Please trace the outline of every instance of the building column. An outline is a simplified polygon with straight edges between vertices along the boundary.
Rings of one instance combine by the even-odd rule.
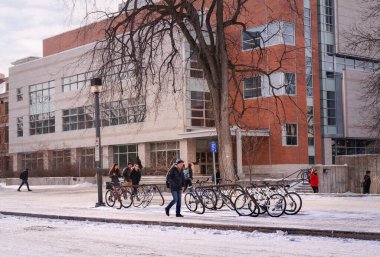
[[[44,150],[42,154],[43,154],[43,169],[45,170],[49,170],[51,167],[50,159],[52,158],[52,152],[47,150]]]
[[[139,144],[138,145],[138,155],[140,159],[143,166],[144,167],[149,167],[151,166],[150,159],[150,144],[148,143],[141,143]]]
[[[240,128],[236,128],[236,162],[237,172],[239,177],[242,178],[243,174],[243,169],[242,152],[242,141],[241,130]]]
[[[183,139],[185,140],[180,140],[180,156],[186,164],[187,163],[191,163],[196,162],[196,139]]]
[[[13,172],[21,171],[21,170],[25,168],[26,167],[22,167],[21,154],[16,153],[11,155],[13,159],[12,168],[11,168]]]
[[[113,165],[113,150],[112,146],[102,146],[102,161],[101,159],[102,168],[107,169]]]

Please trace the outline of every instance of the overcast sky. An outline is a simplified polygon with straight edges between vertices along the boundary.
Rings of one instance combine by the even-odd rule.
[[[85,0],[0,0],[0,72],[8,76],[8,69],[13,61],[30,56],[42,56],[42,40],[55,35],[79,26],[84,23],[84,18],[86,11],[86,7],[83,3]],[[93,3],[95,1],[99,9],[117,9],[117,3],[123,0],[88,0],[87,10],[94,10]],[[77,5],[73,8],[72,3],[76,1]]]

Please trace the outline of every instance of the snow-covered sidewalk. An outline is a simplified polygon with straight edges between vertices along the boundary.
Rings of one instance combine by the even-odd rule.
[[[380,196],[365,196],[361,197],[346,195],[342,196],[326,195],[303,195],[303,207],[299,214],[292,216],[284,215],[278,218],[274,218],[264,215],[257,217],[240,217],[234,212],[226,208],[220,211],[207,211],[202,215],[189,212],[183,203],[182,210],[184,218],[177,218],[173,215],[167,217],[164,212],[164,207],[157,205],[152,205],[145,208],[131,208],[119,210],[115,208],[104,207],[94,208],[97,198],[96,186],[88,184],[87,185],[52,187],[47,186],[41,187],[31,187],[34,192],[16,192],[17,187],[0,187],[0,212],[14,212],[53,215],[86,217],[141,221],[172,222],[220,225],[254,226],[261,227],[290,228],[363,232],[380,233],[380,224],[377,217],[380,212]],[[164,194],[166,199],[165,206],[171,198],[169,194]],[[174,214],[174,209],[172,209],[170,214]]]

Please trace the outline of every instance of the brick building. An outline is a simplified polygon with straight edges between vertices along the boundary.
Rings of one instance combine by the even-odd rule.
[[[8,119],[9,119],[8,112],[9,114],[8,105],[8,78],[5,78],[3,74],[0,74],[0,177],[5,177],[8,173],[10,164],[8,148],[9,139],[8,134],[9,136]]]

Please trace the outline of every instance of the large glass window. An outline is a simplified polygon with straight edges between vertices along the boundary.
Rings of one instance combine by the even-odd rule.
[[[325,0],[325,17],[326,31],[331,32],[333,32],[333,4],[333,0]]]
[[[253,98],[262,96],[261,77],[259,76],[256,77],[246,78],[243,80],[244,88],[243,95],[245,100],[246,99]]]
[[[47,113],[44,113],[32,115],[29,116],[29,120],[30,130],[29,129],[30,135],[37,135],[50,133],[54,133],[55,131],[55,112],[51,112]]]
[[[52,167],[54,170],[66,168],[71,166],[71,151],[69,150],[54,150],[56,151],[52,151],[52,158],[51,163]]]
[[[17,117],[17,137],[23,137],[23,117]]]
[[[190,77],[195,78],[204,78],[204,74],[203,69],[201,65],[198,61],[198,56],[195,52],[191,46],[190,48],[190,52],[189,65]]]
[[[62,111],[63,126],[63,131],[78,130],[82,129],[93,128],[94,126],[94,111],[92,106],[84,106],[86,107],[81,107],[69,109],[66,109]]]
[[[295,31],[294,24],[287,22],[282,22],[276,21],[265,25],[252,28],[242,32],[242,50],[249,50],[254,49],[258,47],[267,47],[273,45],[281,44],[294,45],[295,43]]]
[[[215,126],[215,122],[212,110],[212,105],[209,92],[193,91],[191,91],[191,126],[209,127],[213,127]]]
[[[36,135],[50,133],[55,133],[55,121],[54,104],[54,100],[55,90],[54,81],[46,82],[29,86],[29,94],[30,98],[29,107],[30,114],[29,118],[30,130],[30,135]]]
[[[117,145],[113,146],[113,162],[118,164],[122,167],[126,167],[129,161],[130,162],[135,163],[137,159],[138,153],[138,145],[134,144],[130,144],[132,145]]]
[[[80,166],[84,168],[94,168],[95,166],[95,148],[81,148],[80,151]]]
[[[333,91],[327,91],[327,99],[326,97],[327,103],[327,109],[328,125],[336,125],[336,105],[335,92]]]
[[[151,166],[154,168],[167,170],[175,161],[179,156],[180,153],[179,148],[179,142],[177,141],[171,141],[169,142],[168,142],[151,143],[150,148],[151,146]]]
[[[86,73],[81,73],[83,74],[79,74],[67,77],[62,78],[62,91],[65,92],[80,90],[89,84],[88,74]]]
[[[101,105],[101,114],[102,126],[110,126],[131,123],[143,122],[145,119],[146,110],[145,99],[143,98],[132,98],[132,99],[116,101],[115,102],[107,103]]]
[[[44,168],[43,163],[43,153],[41,152],[33,152],[29,153],[21,153],[21,164],[23,168],[27,168],[33,171],[34,170],[43,170]]]
[[[283,125],[282,126],[282,133],[283,141],[282,139],[283,145],[284,146],[294,146],[298,145],[298,133],[297,124],[285,124]]]

